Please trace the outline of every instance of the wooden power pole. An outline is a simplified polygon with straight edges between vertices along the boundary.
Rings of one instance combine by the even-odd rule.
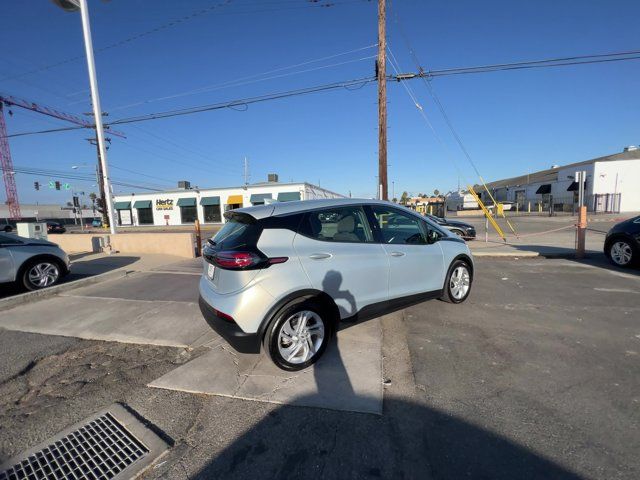
[[[378,108],[379,130],[379,145],[378,150],[379,156],[378,189],[377,196],[381,199],[388,200],[387,161],[387,125],[386,90],[386,0],[378,0],[378,46],[377,69],[378,91]]]

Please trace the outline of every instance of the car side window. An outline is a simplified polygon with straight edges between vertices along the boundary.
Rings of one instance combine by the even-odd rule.
[[[317,240],[335,242],[358,243],[369,243],[373,242],[373,235],[370,227],[368,224],[364,210],[360,207],[341,207],[335,208],[311,211],[307,213],[302,221],[298,232],[306,236]]]
[[[418,245],[427,244],[427,240],[425,235],[426,231],[424,227],[425,223],[412,215],[403,213],[397,209],[377,206],[372,206],[372,211],[378,224],[382,238],[383,243],[390,244],[405,244]]]

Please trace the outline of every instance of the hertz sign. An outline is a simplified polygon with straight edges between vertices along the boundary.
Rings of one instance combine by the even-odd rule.
[[[174,200],[172,199],[157,199],[156,198],[155,203],[156,210],[173,210]]]

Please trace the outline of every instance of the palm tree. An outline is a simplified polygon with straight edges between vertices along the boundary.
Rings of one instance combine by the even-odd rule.
[[[406,205],[407,202],[409,198],[408,192],[404,191],[401,196],[400,200],[400,204],[405,205]]]

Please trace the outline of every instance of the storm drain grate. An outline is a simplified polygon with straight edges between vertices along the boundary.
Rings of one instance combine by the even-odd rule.
[[[64,432],[48,444],[22,456],[21,460],[10,463],[8,468],[0,472],[0,480],[94,479],[99,480],[113,479],[130,466],[150,453],[150,449],[140,441],[121,423],[110,412],[106,411],[69,431]],[[135,472],[131,471],[127,475],[128,479]]]

